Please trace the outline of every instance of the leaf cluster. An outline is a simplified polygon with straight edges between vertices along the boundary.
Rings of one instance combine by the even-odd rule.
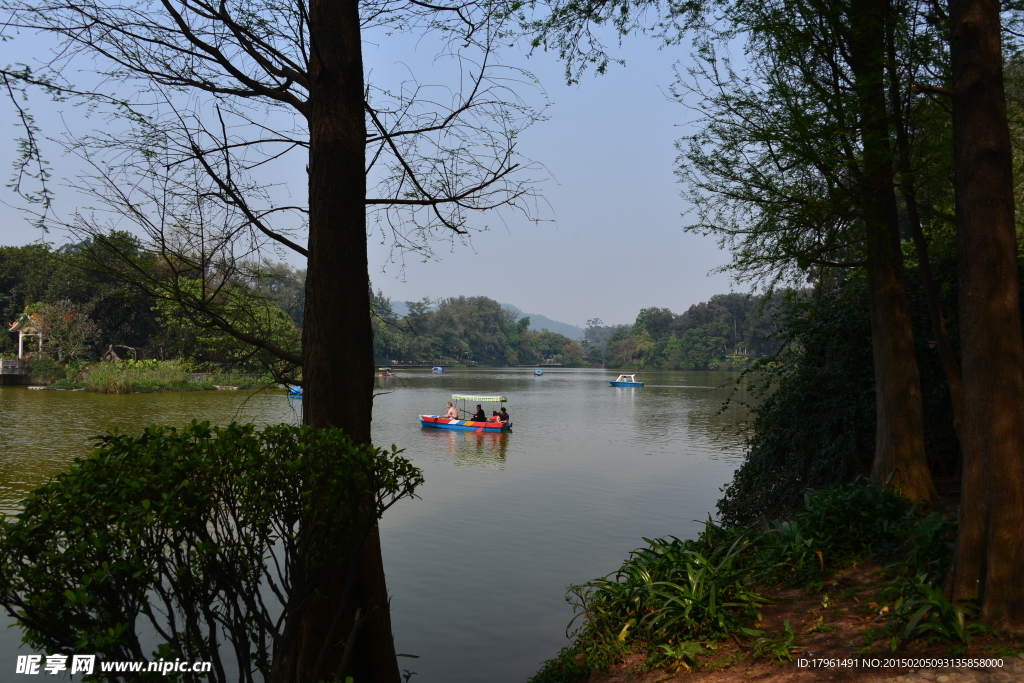
[[[311,579],[337,557],[350,558],[350,569],[369,529],[393,503],[413,495],[423,476],[395,447],[387,450],[354,443],[339,430],[277,425],[258,431],[251,425],[231,424],[221,428],[195,422],[181,429],[151,426],[138,436],[113,432],[96,438],[97,450],[48,484],[30,494],[17,517],[0,528],[0,601],[23,628],[25,641],[38,650],[67,653],[90,652],[105,660],[142,660],[158,656],[215,662],[209,681],[253,681],[269,674],[275,654],[296,627],[289,621],[313,595]],[[314,510],[331,510],[330,528],[314,523]],[[199,680],[184,673],[181,680]]]

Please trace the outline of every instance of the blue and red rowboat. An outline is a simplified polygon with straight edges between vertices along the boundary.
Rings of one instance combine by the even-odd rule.
[[[623,374],[613,381],[609,381],[610,384],[615,387],[642,387],[644,386],[643,382],[637,382],[635,379],[635,375],[631,374]]]
[[[421,427],[427,427],[489,433],[497,433],[510,431],[512,426],[511,421],[505,423],[488,421],[483,422],[468,420],[455,419],[434,415],[420,415]],[[453,401],[462,401],[466,404],[503,403],[507,402],[507,398],[502,396],[463,395],[452,395]],[[469,414],[465,409],[460,409],[460,413]]]

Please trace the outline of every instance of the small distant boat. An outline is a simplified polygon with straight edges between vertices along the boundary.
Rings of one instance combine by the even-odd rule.
[[[543,370],[538,368],[539,369],[535,369],[533,374],[537,376],[540,376],[544,374]]]
[[[491,433],[510,432],[513,422],[462,420],[433,415],[420,415],[421,426],[445,429]],[[457,402],[461,401],[463,406],[460,410],[460,414],[469,414],[464,406],[472,404],[496,403],[501,404],[507,402],[507,398],[503,396],[493,396],[461,395],[452,395],[452,399]]]
[[[293,386],[289,388],[289,397],[300,398],[303,396],[302,386]]]
[[[393,377],[396,375],[391,372],[389,368],[379,368],[378,372],[378,376],[387,377]]]
[[[435,373],[441,373],[444,371],[444,367],[436,366],[432,368],[432,372]]]
[[[619,387],[644,387],[644,382],[636,382],[634,374],[622,374],[615,380],[609,382],[612,386]]]

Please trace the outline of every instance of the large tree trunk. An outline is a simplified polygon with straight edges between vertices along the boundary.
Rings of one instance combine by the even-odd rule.
[[[914,350],[909,301],[906,290],[900,245],[885,90],[885,22],[892,12],[887,0],[857,0],[850,4],[850,61],[854,73],[863,148],[860,200],[866,235],[866,255],[876,392],[876,445],[871,477],[879,485],[889,481],[912,500],[934,499],[936,495],[924,452],[923,411],[919,374]]]
[[[370,443],[373,378],[371,371],[373,364],[365,212],[366,208],[364,88],[358,0],[312,0],[309,6],[310,48],[308,116],[310,133],[309,178],[309,234],[303,345],[303,418],[314,427],[339,426],[357,442]],[[293,683],[331,681],[339,671],[344,644],[354,636],[354,657],[340,676],[351,675],[360,683],[398,683],[400,677],[395,655],[378,532],[374,527],[359,556],[352,600],[342,609],[342,597],[349,567],[348,557],[335,557],[333,566],[315,572],[311,594],[303,608],[301,624],[283,656],[283,680]],[[325,533],[332,523],[331,510],[317,510],[311,524]],[[320,652],[331,632],[333,636],[324,658]],[[363,620],[354,633],[350,633],[360,616]]]
[[[951,56],[954,84],[954,130],[959,260],[959,301],[965,410],[963,488],[960,526],[951,578],[954,598],[979,597],[982,621],[993,628],[1024,629],[1024,472],[1024,346],[1019,309],[1011,152],[1003,84],[998,0],[950,0]]]
[[[938,289],[932,276],[927,240],[923,232],[916,194],[916,174],[911,162],[911,148],[908,118],[901,80],[899,76],[894,31],[888,29],[886,39],[889,82],[889,104],[894,127],[898,157],[897,166],[900,178],[898,185],[904,200],[918,259],[921,282],[929,312],[933,337],[947,383],[953,415],[953,427],[959,443],[963,443],[963,392],[961,371],[946,326],[939,300]]]

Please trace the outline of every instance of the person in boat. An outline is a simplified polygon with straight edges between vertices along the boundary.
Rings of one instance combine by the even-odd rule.
[[[477,409],[471,419],[472,421],[476,421],[483,422],[487,419],[484,411],[479,403],[476,407]]]
[[[454,407],[452,402],[447,402],[447,412],[444,418],[458,419],[458,410]]]
[[[509,421],[510,417],[505,407],[503,405],[498,413],[499,421],[506,424]]]
[[[499,414],[497,411],[492,411],[492,416],[486,420],[488,421],[486,422],[496,423],[500,421]]]

